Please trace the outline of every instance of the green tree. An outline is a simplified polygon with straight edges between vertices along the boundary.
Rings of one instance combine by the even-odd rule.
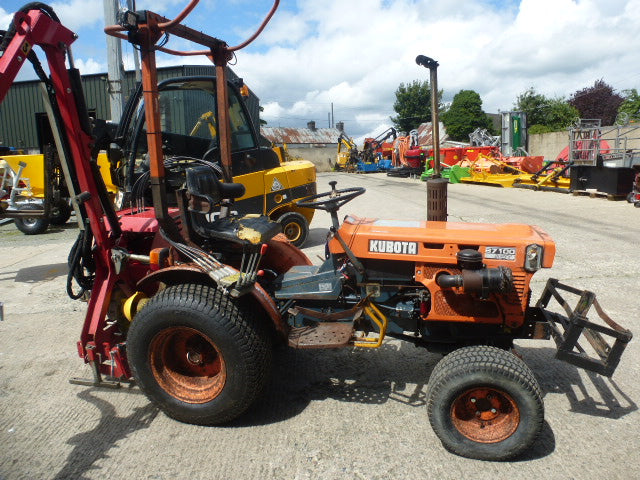
[[[486,129],[493,133],[492,121],[482,109],[482,101],[479,94],[472,90],[462,90],[455,95],[451,104],[448,110],[442,114],[441,118],[447,130],[447,134],[454,140],[459,141],[468,141],[470,133],[477,128],[481,128]]]
[[[533,87],[531,87],[518,96],[515,105],[515,110],[525,112],[527,116],[527,123],[530,127],[536,125],[545,125],[545,117],[544,113],[546,104],[548,103],[548,99],[544,95],[537,93]]]
[[[526,112],[527,118],[528,130],[530,134],[543,133],[562,130],[574,123],[579,116],[577,109],[571,105],[563,97],[550,98],[538,93],[531,87],[516,98],[515,110]]]
[[[260,116],[259,121],[260,126],[262,126],[267,125],[267,121],[265,120]],[[264,110],[264,107],[260,105],[259,107],[259,111],[261,114]]]
[[[546,125],[550,127],[555,131],[562,130],[568,127],[572,124],[579,118],[579,114],[576,108],[571,105],[563,98],[556,98],[550,100],[547,106],[545,114],[546,120]]]
[[[408,84],[401,83],[395,92],[396,100],[393,107],[398,116],[389,117],[398,131],[407,132],[418,127],[422,123],[431,121],[431,91],[429,81],[414,80],[412,83]],[[440,110],[442,91],[438,91],[438,107]]]
[[[632,89],[623,91],[624,96],[624,100],[620,106],[618,110],[618,114],[622,113],[627,115],[629,120],[640,121],[640,95],[636,89]]]

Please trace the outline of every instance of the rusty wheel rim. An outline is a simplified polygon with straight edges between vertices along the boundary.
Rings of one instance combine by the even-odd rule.
[[[517,429],[520,423],[520,411],[516,403],[510,395],[499,389],[485,387],[470,389],[458,396],[452,405],[450,414],[453,425],[462,435],[473,441],[481,443],[497,443],[509,438]]]
[[[292,221],[284,225],[283,230],[284,233],[290,242],[295,242],[299,240],[302,234],[302,229],[298,223]]]
[[[189,403],[199,404],[208,402],[216,398],[223,390],[227,377],[224,359],[221,353],[214,343],[205,335],[194,329],[186,327],[172,327],[159,332],[152,340],[149,351],[151,370],[157,382],[164,391],[179,400]]]

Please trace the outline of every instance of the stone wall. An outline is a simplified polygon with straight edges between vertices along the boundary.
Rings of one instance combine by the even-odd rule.
[[[542,155],[546,159],[551,160],[556,158],[564,148],[568,146],[569,140],[569,135],[568,131],[562,131],[560,132],[553,132],[541,134],[529,134],[529,140],[528,151],[530,155],[535,156]]]
[[[305,160],[311,161],[315,165],[318,172],[327,172],[331,170],[336,160],[337,150],[337,145],[316,146],[302,145],[294,145],[288,144],[287,147],[290,155],[294,157],[299,157]]]

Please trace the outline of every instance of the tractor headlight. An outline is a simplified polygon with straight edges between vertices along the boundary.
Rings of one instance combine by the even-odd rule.
[[[524,266],[525,270],[530,272],[534,272],[541,268],[542,262],[543,251],[543,247],[537,244],[531,244],[526,247],[525,256],[525,261]]]

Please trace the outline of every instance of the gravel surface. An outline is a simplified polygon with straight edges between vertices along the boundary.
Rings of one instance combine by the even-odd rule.
[[[518,341],[518,350],[537,376],[545,396],[545,425],[541,436],[532,450],[514,462],[481,462],[457,457],[445,451],[430,427],[425,408],[426,383],[440,356],[396,340],[387,341],[379,350],[353,349],[298,351],[283,349],[276,352],[272,378],[262,398],[247,414],[225,427],[200,427],[178,423],[157,411],[135,387],[112,391],[68,384],[70,377],[91,377],[76,350],[86,304],[66,298],[66,257],[77,232],[72,222],[38,236],[24,236],[11,224],[0,225],[0,302],[4,302],[4,321],[0,323],[0,479],[290,479],[508,479],[554,478],[587,480],[639,478],[640,465],[639,363],[640,353],[637,340],[631,342],[613,379],[590,374],[555,359],[552,341]],[[558,242],[555,268],[537,273],[532,284],[535,299],[549,276],[595,292],[610,317],[640,335],[640,267],[637,248],[640,235],[640,211],[627,203],[555,193],[458,184],[449,186],[449,220],[504,223],[530,223],[540,225]],[[409,219],[426,218],[426,185],[418,180],[389,178],[384,175],[319,174],[318,191],[328,191],[328,180],[338,179],[338,188],[365,186],[368,192],[345,206],[340,212],[372,217]],[[305,251],[314,260],[323,252],[329,217],[321,211],[315,216]]]

